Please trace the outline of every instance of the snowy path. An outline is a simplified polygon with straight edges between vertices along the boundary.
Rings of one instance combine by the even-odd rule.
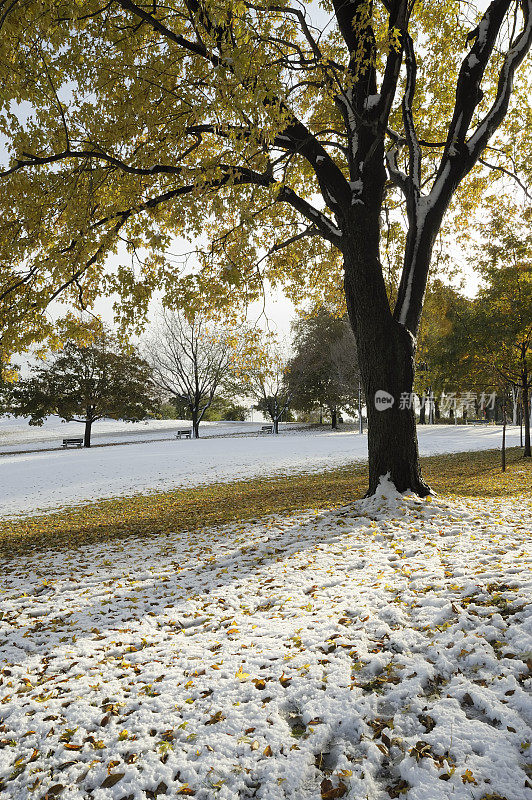
[[[367,439],[355,432],[324,432],[285,433],[277,437],[272,436],[155,442],[117,447],[7,455],[0,457],[0,516],[30,512],[101,498],[258,476],[321,470],[343,465],[367,456]],[[501,431],[498,427],[442,426],[418,428],[421,454],[465,451],[500,447]],[[519,430],[514,428],[508,432],[508,447],[519,443]]]
[[[43,553],[1,564],[0,669],[0,799],[7,800],[61,796],[61,800],[117,800],[193,796],[199,800],[317,800],[342,796],[350,800],[532,800],[530,757],[532,711],[530,671],[532,652],[530,545],[531,503],[524,501],[421,501],[396,495],[388,488],[383,496],[329,513],[310,512],[294,517],[157,539],[106,544],[68,553]]]

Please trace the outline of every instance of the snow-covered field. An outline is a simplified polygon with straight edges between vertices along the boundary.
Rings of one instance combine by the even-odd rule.
[[[343,797],[353,800],[532,800],[530,780],[532,619],[524,604],[531,599],[530,501],[424,501],[398,495],[385,485],[377,497],[333,512],[309,511],[296,516],[135,542],[114,543],[63,553],[41,553],[1,564],[0,799],[116,800],[193,796],[200,800],[316,800]],[[71,465],[93,454],[60,454]],[[181,452],[193,453],[200,443],[185,444]],[[287,450],[299,440],[278,439]]]
[[[79,437],[83,435],[84,426],[78,422],[63,423],[60,418],[52,416],[47,418],[42,426],[30,426],[25,418],[18,418],[7,416],[0,417],[0,454],[33,450],[40,450],[61,447],[62,439],[68,437]],[[110,419],[100,419],[93,424],[91,440],[94,445],[152,441],[173,437],[178,429],[192,427],[189,420],[150,420],[134,423]],[[256,432],[261,426],[262,422],[203,422],[200,427],[201,435],[205,437],[241,434]]]
[[[258,476],[321,470],[338,466],[367,457],[367,437],[351,431],[324,431],[286,431],[278,436],[214,437],[209,439],[156,441],[90,449],[73,449],[0,456],[0,516],[27,513],[101,498]],[[500,447],[501,428],[493,426],[442,426],[419,427],[420,450],[422,454],[456,452]],[[519,443],[519,430],[510,427],[507,438],[509,447]]]

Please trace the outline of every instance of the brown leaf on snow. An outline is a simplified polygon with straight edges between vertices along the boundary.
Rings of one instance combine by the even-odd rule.
[[[193,796],[195,795],[195,790],[191,789],[188,785],[189,784],[184,784],[177,792],[178,795]]]
[[[418,719],[421,724],[425,727],[426,732],[430,732],[436,727],[436,723],[434,719],[429,715],[422,714],[418,715]]]
[[[148,800],[157,800],[158,797],[167,793],[168,787],[162,780],[154,791],[149,790],[145,790]]]
[[[205,725],[210,725],[215,724],[225,719],[225,717],[222,711],[218,711],[213,715],[212,715],[208,721],[206,721]]]
[[[124,777],[125,773],[114,773],[107,776],[100,786],[100,788],[110,788],[114,786]]]
[[[407,792],[409,788],[409,784],[404,780],[399,780],[398,782],[386,788],[388,792],[390,798],[394,799],[398,798],[403,794]]]
[[[52,800],[52,798],[58,797],[66,787],[62,784],[56,784],[48,788],[43,800]]]
[[[341,798],[346,794],[348,790],[346,785],[341,781],[339,781],[338,786],[335,787],[330,779],[326,778],[322,780],[320,787],[322,800],[335,800],[335,798]]]
[[[420,761],[423,758],[430,756],[432,747],[429,743],[422,741],[418,741],[415,746],[410,749],[409,754],[414,757],[416,761]]]
[[[491,794],[484,795],[479,799],[482,800],[507,800],[507,798],[502,796],[502,795],[490,793]]]

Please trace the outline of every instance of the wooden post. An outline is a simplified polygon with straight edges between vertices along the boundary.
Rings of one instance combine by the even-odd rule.
[[[506,455],[505,451],[506,429],[506,398],[505,398],[502,405],[503,423],[502,449],[502,472],[505,472],[506,468]]]

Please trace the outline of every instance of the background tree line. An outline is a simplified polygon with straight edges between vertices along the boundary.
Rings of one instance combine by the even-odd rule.
[[[194,437],[200,436],[200,421],[210,419],[245,420],[251,400],[278,432],[280,419],[291,420],[295,411],[305,420],[327,417],[335,430],[341,410],[356,416],[361,382],[355,340],[347,318],[332,307],[322,306],[300,315],[293,324],[291,348],[282,348],[275,338],[248,327],[216,323],[199,314],[188,318],[182,313],[163,310],[150,335],[135,349],[94,321],[90,326],[57,326],[54,342],[66,337],[66,343],[33,369],[30,377],[4,385],[4,410],[30,419],[30,424],[41,425],[47,415],[56,414],[68,421],[75,420],[85,423],[85,446],[90,446],[92,424],[103,416],[134,421],[153,415],[191,420]],[[433,419],[438,423],[459,414],[471,418],[502,419],[502,403],[507,404],[509,420],[524,425],[524,456],[530,456],[530,392],[532,380],[532,242],[526,214],[519,225],[509,226],[503,208],[493,212],[488,240],[478,245],[476,266],[484,281],[475,299],[435,279],[429,287],[420,334],[419,354],[424,369],[419,369],[415,388],[420,398],[434,397]],[[496,407],[484,414],[479,398],[497,393]],[[419,423],[428,422],[427,404],[419,408]],[[460,397],[470,395],[474,399],[466,406],[460,404]]]
[[[242,403],[247,397],[272,423],[277,434],[280,418],[289,419],[293,410],[305,412],[328,410],[333,428],[337,425],[338,410],[354,402],[359,381],[354,338],[346,319],[337,317],[330,311],[321,308],[317,313],[300,318],[294,326],[294,354],[290,357],[273,337],[247,328],[232,328],[211,322],[199,313],[190,318],[181,313],[162,311],[150,336],[135,349],[98,324],[78,328],[77,335],[32,368],[30,376],[3,386],[4,411],[29,418],[31,425],[42,425],[47,415],[56,414],[66,421],[79,421],[85,424],[84,446],[90,447],[92,424],[103,417],[136,421],[152,416],[191,419],[194,438],[199,437],[200,421],[211,418],[242,419],[249,408]]]

